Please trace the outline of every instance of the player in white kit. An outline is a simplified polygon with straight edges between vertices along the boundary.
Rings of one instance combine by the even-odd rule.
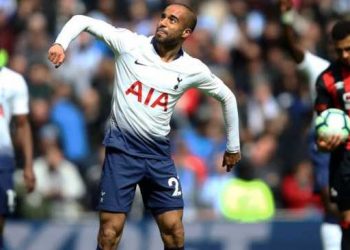
[[[317,148],[315,141],[316,141],[316,137],[312,136],[310,147],[311,159],[314,165],[315,177],[316,191],[319,192],[322,198],[325,211],[325,215],[321,227],[320,232],[322,244],[324,250],[341,250],[341,240],[342,236],[341,229],[339,225],[339,212],[337,211],[336,204],[330,201],[329,192],[329,168],[330,154],[325,152],[320,152]],[[314,101],[316,97],[316,81],[319,76],[330,64],[330,62],[322,58],[300,48],[296,41],[292,25],[295,21],[295,11],[291,0],[280,0],[280,7],[282,14],[282,21],[284,25],[285,34],[291,55],[297,64],[298,70],[304,72],[308,77],[309,88],[312,100]]]
[[[29,100],[27,86],[25,81],[22,76],[6,67],[0,65],[0,250],[4,250],[3,233],[4,225],[6,216],[14,212],[15,206],[15,195],[13,179],[13,175],[15,168],[15,156],[10,133],[10,122],[13,117],[15,124],[15,135],[18,140],[20,148],[24,157],[23,175],[26,188],[29,192],[33,191],[35,184],[35,180],[32,163],[32,138],[30,125],[27,116],[29,109]]]
[[[240,149],[237,106],[235,97],[228,87],[209,70],[201,61],[190,56],[182,48],[182,44],[191,34],[195,28],[197,17],[188,6],[181,4],[171,4],[163,11],[154,36],[147,37],[136,34],[126,29],[114,27],[102,21],[79,15],[74,17],[66,23],[48,54],[49,60],[56,66],[61,65],[65,58],[65,51],[71,41],[83,31],[87,32],[106,42],[115,55],[116,71],[111,115],[104,141],[106,153],[101,180],[101,196],[99,205],[100,217],[100,226],[97,249],[114,249],[118,246],[127,214],[130,210],[136,185],[140,186],[145,206],[153,213],[159,228],[165,249],[184,249],[184,231],[182,222],[183,210],[182,190],[170,152],[169,137],[170,127],[169,123],[176,103],[187,89],[195,87],[212,96],[222,103],[227,133],[227,148],[223,158],[223,166],[229,172],[240,159]]]

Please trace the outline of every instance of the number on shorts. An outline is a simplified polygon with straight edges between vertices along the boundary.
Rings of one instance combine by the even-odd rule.
[[[173,177],[171,177],[170,179],[169,177],[168,184],[171,188],[173,185],[175,189],[172,195],[172,196],[177,197],[175,196],[179,196],[183,193],[179,190],[179,182],[177,178]]]
[[[14,190],[9,189],[9,190],[6,191],[7,195],[7,199],[9,211],[11,213],[13,213],[15,209],[15,204],[16,206],[15,202],[16,194]]]

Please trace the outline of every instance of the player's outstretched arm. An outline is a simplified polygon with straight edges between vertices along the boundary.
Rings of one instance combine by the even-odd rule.
[[[51,61],[55,66],[57,68],[64,62],[65,58],[65,53],[63,48],[62,45],[56,43],[52,45],[48,51],[48,57],[49,61]]]
[[[57,67],[63,62],[64,58],[64,52],[68,47],[72,40],[74,40],[80,33],[85,31],[99,39],[104,41],[112,50],[116,52],[120,52],[135,38],[135,34],[128,30],[124,29],[118,29],[111,25],[103,21],[86,16],[82,15],[75,15],[65,24],[60,32],[57,37],[54,44],[49,51],[49,58]]]
[[[292,26],[292,25],[294,21],[296,12],[293,8],[293,5],[292,0],[279,0],[279,7],[281,15],[281,20],[283,28],[284,36],[286,40],[288,52],[289,52],[295,62],[299,64],[300,63],[304,60],[305,52],[299,45],[296,38],[295,32]]]

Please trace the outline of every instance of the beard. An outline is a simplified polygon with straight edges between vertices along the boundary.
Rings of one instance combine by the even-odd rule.
[[[178,45],[181,41],[181,35],[179,34],[173,34],[169,35],[169,33],[165,31],[161,31],[157,30],[154,36],[155,42],[165,47],[173,47]]]
[[[157,43],[165,47],[172,47],[178,44],[179,43],[179,39],[169,38],[170,37],[163,38],[165,37],[159,37],[155,36],[155,39]]]

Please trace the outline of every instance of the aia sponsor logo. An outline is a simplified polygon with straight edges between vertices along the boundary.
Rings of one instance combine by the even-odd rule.
[[[157,106],[161,107],[165,111],[169,110],[168,109],[168,99],[169,97],[167,93],[161,93],[157,91],[153,88],[149,88],[148,90],[145,90],[144,85],[139,81],[135,81],[125,92],[126,95],[134,95],[137,99],[138,102],[142,103],[147,106],[149,106],[152,108],[156,108]]]

